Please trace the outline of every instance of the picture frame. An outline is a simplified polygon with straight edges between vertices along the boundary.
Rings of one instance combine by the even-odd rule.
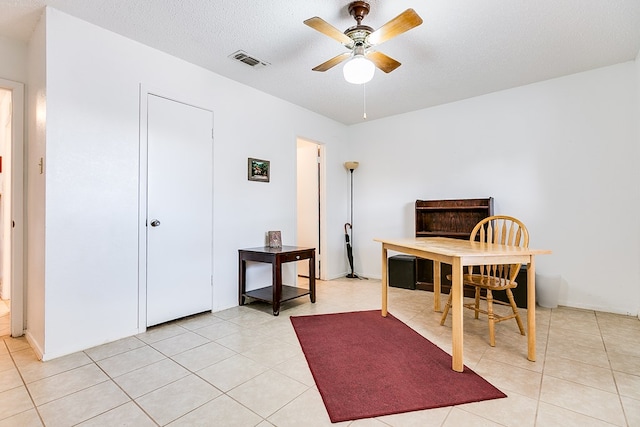
[[[282,248],[282,244],[281,231],[268,231],[268,247],[273,248]]]
[[[248,180],[252,181],[265,182],[270,182],[270,161],[254,158],[248,158]]]

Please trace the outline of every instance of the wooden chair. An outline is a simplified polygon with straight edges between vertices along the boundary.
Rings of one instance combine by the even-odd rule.
[[[495,347],[495,324],[502,321],[515,318],[522,336],[526,334],[513,296],[512,289],[518,286],[515,280],[522,264],[512,264],[510,265],[495,265],[468,267],[468,274],[463,275],[463,286],[475,287],[475,303],[464,304],[464,307],[475,311],[475,318],[478,319],[479,313],[488,314],[490,339],[490,345]],[[529,241],[529,235],[527,229],[521,221],[510,216],[496,215],[484,219],[475,226],[470,235],[470,240],[503,245],[528,247]],[[505,316],[498,315],[494,312],[493,304],[509,305],[513,313]],[[505,291],[509,302],[507,303],[493,299],[494,291]],[[444,325],[452,300],[451,291],[442,316],[441,325]],[[480,307],[480,299],[486,300],[486,311]],[[485,290],[487,296],[481,295],[481,290]]]

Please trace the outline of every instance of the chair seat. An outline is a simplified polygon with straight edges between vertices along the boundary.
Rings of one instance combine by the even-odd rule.
[[[477,274],[463,274],[463,284],[469,286],[476,286],[484,289],[499,290],[512,289],[518,286],[516,282],[509,282],[502,278],[490,276],[485,276]],[[446,278],[450,281],[452,280],[452,276],[447,274]]]
[[[489,276],[485,276],[477,274],[465,274],[463,277],[463,283],[467,285],[479,287],[484,289],[497,290],[513,289],[513,288],[517,287],[517,283],[512,281],[510,282],[504,278]]]

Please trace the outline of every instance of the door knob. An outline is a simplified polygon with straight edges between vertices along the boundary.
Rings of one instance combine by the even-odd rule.
[[[160,225],[161,224],[159,220],[155,219],[151,221],[150,224],[152,227],[156,227]]]

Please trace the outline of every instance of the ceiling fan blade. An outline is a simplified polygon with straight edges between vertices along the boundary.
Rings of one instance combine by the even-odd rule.
[[[375,65],[378,68],[386,73],[388,73],[394,70],[399,67],[401,63],[390,57],[380,52],[372,51],[365,56],[372,61]]]
[[[413,9],[407,9],[399,15],[388,22],[368,36],[367,40],[370,45],[378,45],[411,29],[422,24],[423,20]]]
[[[332,38],[345,45],[348,45],[353,43],[352,39],[336,28],[321,18],[317,17],[312,17],[302,22],[312,28]]]
[[[326,71],[342,62],[347,59],[351,56],[351,53],[347,52],[345,52],[333,58],[332,58],[325,62],[313,68],[313,71],[319,71],[323,72]]]

